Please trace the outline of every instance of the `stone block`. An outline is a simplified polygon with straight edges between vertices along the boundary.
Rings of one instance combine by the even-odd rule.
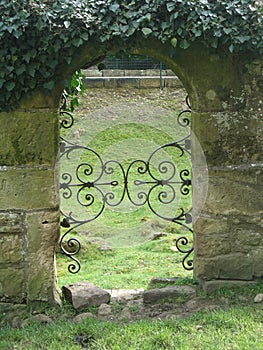
[[[85,312],[87,313],[81,313],[76,316],[73,318],[73,322],[76,324],[82,323],[84,321],[88,319],[95,319],[96,317],[95,315],[90,312]]]
[[[21,328],[23,328],[29,325],[38,324],[42,324],[44,325],[53,323],[53,320],[48,316],[44,314],[36,314],[38,315],[34,315],[22,321],[21,326]]]
[[[25,285],[25,276],[23,267],[19,268],[5,267],[6,268],[1,267],[0,270],[0,297],[3,301],[6,300],[10,300],[16,302],[22,302],[24,301],[26,296]]]
[[[98,319],[101,320],[106,320],[112,318],[113,310],[112,306],[107,304],[101,304],[98,309]]]
[[[220,255],[220,254],[213,254],[224,248],[222,254],[227,254],[233,252],[249,253],[250,252],[253,257],[253,251],[255,246],[263,246],[262,225],[260,225],[260,218],[257,216],[215,216],[207,215],[205,217],[203,213],[196,221],[194,224],[194,230],[196,235],[195,244],[195,253],[197,256],[205,254],[207,251],[207,256]],[[208,248],[210,246],[216,245],[213,250]]]
[[[165,73],[162,75],[171,76],[176,76],[176,75],[171,69],[168,69],[163,71]]]
[[[125,75],[124,70],[118,69],[110,70],[112,69],[106,69],[102,71],[102,76],[105,77],[116,77],[123,76]]]
[[[175,76],[173,77],[166,77],[162,78],[164,79],[164,87],[167,88],[183,88],[183,85],[181,81]]]
[[[194,230],[197,234],[198,236],[205,235],[220,235],[225,234],[228,230],[228,224],[227,217],[221,216],[213,216],[209,215],[201,214],[195,222],[194,226]]]
[[[262,227],[254,227],[250,224],[248,223],[247,225],[241,224],[236,225],[233,235],[232,242],[233,247],[233,251],[245,253],[250,253],[252,257],[257,247],[261,247],[263,250],[263,240]],[[263,255],[262,258],[263,260]]]
[[[206,258],[195,256],[194,260],[194,264],[195,268],[194,271],[195,277],[201,280],[214,280],[218,279],[235,280],[252,280],[254,271],[253,270],[253,260],[250,254],[232,253],[228,255],[223,255],[211,258],[204,257]]]
[[[134,88],[139,88],[140,84],[140,82],[139,78],[131,78],[123,77],[125,78],[116,79],[116,87],[119,88],[128,88],[128,89],[133,87]],[[105,87],[109,86],[108,85],[108,82],[105,82]]]
[[[167,286],[167,287],[148,290],[143,293],[143,302],[146,304],[154,303],[160,301],[160,302],[164,299],[171,298],[175,300],[180,297],[194,297],[196,294],[196,288],[189,286]]]
[[[98,306],[109,303],[110,299],[110,293],[98,287],[91,283],[87,282],[79,282],[72,284],[63,286],[62,291],[66,299],[72,304],[74,308],[78,310],[90,306]]]
[[[124,76],[131,77],[139,77],[143,75],[143,76],[146,75],[147,75],[147,71],[145,70],[146,71],[135,69],[131,70],[124,70],[123,73],[124,71]]]
[[[142,88],[147,88],[145,89],[152,88],[160,88],[160,78],[158,77],[146,77],[148,78],[143,78],[138,81],[139,87]],[[164,87],[164,80],[162,80],[162,87]]]
[[[59,211],[44,211],[42,212],[28,213],[26,217],[26,225],[28,236],[28,301],[40,301],[59,302],[58,292],[55,285],[56,281],[55,250],[55,248],[59,238]]]
[[[117,79],[108,77],[104,77],[106,78],[103,78],[103,86],[106,88],[113,89],[117,88]]]
[[[202,256],[207,257],[215,257],[219,255],[225,255],[231,253],[232,247],[231,241],[231,237],[226,234],[224,235],[210,235],[200,234],[196,243],[195,241],[195,253],[198,257]]]
[[[26,253],[23,248],[23,243],[22,236],[20,235],[4,235],[0,234],[0,249],[1,253],[0,258],[0,264],[3,263],[3,264],[8,263],[18,263],[23,261],[24,259],[25,253]]]
[[[263,198],[261,189],[262,187],[263,170],[262,166],[244,166],[246,165],[238,167],[233,166],[220,170],[209,170],[209,188],[205,204],[203,208],[204,212],[223,215],[262,215],[263,211]]]
[[[23,216],[22,214],[14,213],[10,212],[4,212],[0,213],[0,234],[15,234],[22,233],[23,231],[22,224],[23,226]]]
[[[82,73],[87,77],[101,77],[103,72],[104,71],[101,71],[94,66],[90,68],[85,70],[82,70]]]
[[[10,168],[6,167],[3,169],[0,168],[0,184],[4,182],[5,184],[4,189],[0,190],[0,208],[4,210],[13,209],[21,209],[25,210],[58,207],[58,200],[56,190],[54,169],[50,169],[45,167],[27,168]]]
[[[1,146],[0,151],[0,166],[10,166],[39,165],[54,165],[57,156],[59,141],[59,133],[58,116],[56,111],[43,111],[39,110],[35,112],[20,112],[0,113],[0,124],[1,126],[0,141]]]
[[[218,270],[218,279],[243,280],[253,280],[253,260],[250,254],[242,254],[234,253],[227,256],[216,257],[216,263]]]
[[[140,70],[125,70],[125,76],[139,76],[143,77],[150,76],[157,76],[157,78],[160,74],[160,69],[144,69]]]
[[[88,77],[87,76],[85,80],[84,84],[85,82],[85,87],[88,88],[103,88],[104,86],[104,79],[100,78]]]
[[[253,276],[257,278],[262,278],[263,276],[263,247],[262,245],[253,250],[251,256],[252,254],[253,266]]]
[[[204,281],[202,284],[202,289],[208,294],[210,294],[217,290],[221,288],[227,288],[231,289],[237,287],[245,287],[250,285],[254,285],[257,283],[254,281],[246,281],[228,280],[215,280],[211,281]]]
[[[263,117],[256,113],[246,111],[244,112],[231,112],[197,113],[193,111],[192,114],[192,129],[200,144],[203,150],[210,167],[215,166],[253,164],[262,162],[262,152],[261,152],[263,137]],[[198,156],[193,148],[193,164]]]
[[[216,260],[212,258],[200,257],[195,254],[194,259],[194,277],[203,281],[208,280],[218,279],[219,273],[219,267]]]

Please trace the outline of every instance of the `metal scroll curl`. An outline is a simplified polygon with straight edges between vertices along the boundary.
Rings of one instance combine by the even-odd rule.
[[[193,258],[191,258],[191,256],[194,250],[193,246],[191,245],[188,238],[184,236],[180,236],[175,242],[177,250],[181,253],[185,254],[185,255],[182,261],[182,266],[183,264],[184,269],[189,270],[193,270]],[[182,246],[186,246],[188,245],[190,244],[190,248],[183,249]],[[192,230],[190,229],[188,230],[192,232]]]
[[[67,109],[67,98],[65,93],[63,93],[61,98],[60,109],[60,126],[65,129],[68,129],[72,127],[74,123],[74,118],[72,114]]]
[[[146,160],[140,159],[133,160],[126,168],[118,161],[111,159],[106,161],[94,150],[85,146],[73,143],[61,137],[60,152],[60,160],[64,157],[69,160],[74,157],[76,150],[81,152],[80,162],[75,168],[62,171],[60,187],[61,195],[63,200],[75,200],[80,209],[75,212],[66,213],[61,210],[61,226],[67,229],[60,239],[61,251],[73,261],[68,268],[69,272],[76,273],[80,270],[80,263],[76,256],[81,248],[81,242],[76,238],[67,238],[78,227],[95,220],[102,214],[106,207],[115,207],[121,204],[126,197],[136,207],[147,205],[151,212],[160,218],[178,224],[192,234],[191,224],[192,220],[191,209],[173,207],[174,203],[181,198],[190,194],[191,182],[191,171],[185,168],[181,169],[175,160],[191,154],[190,132],[185,137],[173,142],[157,147]],[[193,260],[191,256],[194,249],[186,236],[176,239],[176,248],[185,255],[181,263],[186,270],[193,270]],[[191,109],[187,98],[187,108],[177,116],[178,126],[185,128],[189,126]],[[70,117],[69,122],[61,121],[61,127],[67,128],[74,124],[74,120],[71,114],[62,110],[60,115]],[[170,155],[167,159],[163,159],[163,151]],[[173,209],[170,213],[166,213],[166,207]]]

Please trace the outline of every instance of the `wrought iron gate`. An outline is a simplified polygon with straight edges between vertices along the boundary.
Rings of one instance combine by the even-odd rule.
[[[175,161],[162,159],[157,166],[153,167],[152,162],[155,156],[162,150],[171,150],[176,152],[178,159],[191,154],[191,142],[189,129],[191,110],[187,96],[186,101],[188,107],[177,115],[177,126],[181,128],[187,128],[187,135],[175,141],[164,144],[154,149],[147,159],[138,159],[125,166],[119,161],[114,159],[106,160],[95,150],[87,146],[74,143],[62,137],[60,139],[60,159],[74,157],[74,152],[79,151],[83,153],[80,163],[76,167],[73,172],[61,171],[60,193],[64,200],[75,200],[81,209],[85,211],[85,217],[79,217],[77,212],[65,212],[61,208],[61,226],[67,229],[60,239],[60,246],[62,252],[72,260],[68,267],[69,272],[76,273],[80,270],[80,262],[76,256],[81,248],[81,242],[77,238],[69,236],[73,230],[98,218],[104,211],[106,207],[117,207],[125,200],[138,207],[147,206],[152,213],[162,219],[179,225],[187,231],[193,233],[191,225],[192,221],[192,209],[179,207],[170,215],[165,214],[159,209],[168,205],[174,205],[180,196],[189,196],[191,184],[191,169],[179,169]],[[193,247],[184,234],[176,240],[176,246],[178,251],[184,254],[182,261],[183,267],[188,270],[193,270],[193,261],[192,257]],[[64,109],[64,102],[60,110],[61,122],[61,127],[67,129],[73,126],[74,120],[72,114]],[[155,207],[156,198],[160,206]],[[91,163],[95,161],[96,167]]]

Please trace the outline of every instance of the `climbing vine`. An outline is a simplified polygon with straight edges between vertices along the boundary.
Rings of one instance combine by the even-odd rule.
[[[263,32],[262,1],[240,0],[145,0],[140,1],[132,0],[28,0],[0,0],[0,110],[9,110],[16,107],[23,96],[37,88],[52,90],[56,80],[56,74],[63,65],[70,64],[76,50],[90,40],[96,40],[105,51],[114,40],[123,41],[137,35],[145,37],[154,37],[164,43],[170,43],[172,56],[177,47],[187,49],[194,41],[198,40],[213,48],[223,45],[232,53],[246,50],[263,54]]]

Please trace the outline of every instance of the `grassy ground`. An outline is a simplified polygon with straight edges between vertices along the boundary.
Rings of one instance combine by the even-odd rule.
[[[177,319],[164,321],[152,320],[139,321],[131,323],[121,322],[109,322],[87,319],[79,324],[75,324],[67,319],[61,314],[65,312],[69,315],[69,310],[61,310],[59,316],[56,309],[45,309],[46,314],[58,320],[54,323],[45,325],[33,324],[21,329],[13,329],[3,324],[0,317],[1,330],[0,335],[0,350],[22,349],[31,350],[76,350],[80,349],[107,350],[159,350],[164,349],[175,350],[188,350],[192,349],[203,350],[246,350],[250,349],[263,350],[263,326],[262,307],[253,305],[243,307],[238,300],[240,290],[234,297],[236,301],[235,306],[230,305],[226,310],[219,309],[200,311],[185,319]],[[229,291],[215,297],[215,299],[229,296]],[[248,297],[250,292],[243,290],[242,298],[245,292]]]
[[[253,297],[262,291],[262,284],[255,287],[220,291],[211,297],[203,296],[205,298],[214,298],[216,304],[228,300],[230,305],[225,309],[216,308],[199,311],[184,319],[176,318],[166,321],[150,320],[131,322],[110,322],[88,319],[76,325],[68,319],[75,313],[69,305],[64,304],[61,309],[48,308],[44,307],[37,312],[45,313],[57,321],[52,324],[44,325],[37,324],[29,325],[22,329],[12,329],[2,321],[4,315],[0,315],[0,349],[7,350],[15,349],[68,350],[82,349],[111,350],[156,350],[167,349],[186,350],[190,349],[205,350],[243,350],[252,349],[263,350],[263,324],[262,305],[253,304]],[[131,218],[127,219],[127,207],[124,211],[108,213],[96,227],[89,226],[80,232],[83,246],[80,256],[82,268],[78,275],[70,275],[67,271],[67,260],[59,254],[57,264],[60,285],[81,280],[88,280],[104,288],[146,288],[151,277],[162,276],[179,276],[183,278],[193,276],[181,269],[181,255],[171,250],[174,238],[186,233],[176,226],[166,225],[141,209],[132,212]],[[150,112],[149,104],[154,106],[154,115],[157,106],[161,107],[162,112],[155,122],[154,128],[145,122],[145,128],[149,130],[156,129],[157,133],[170,135],[171,125],[165,119],[159,124],[163,110],[170,110],[177,113],[183,101],[183,94],[167,92],[161,94],[157,91],[149,92],[129,91],[116,92],[108,91],[87,91],[86,104],[81,109],[75,125],[79,132],[70,134],[79,142],[83,142],[82,136],[93,133],[92,124],[97,124],[97,130],[87,142],[97,147],[104,146],[97,140],[107,140],[107,149],[112,144],[104,130],[112,129],[116,131],[114,124],[104,129],[108,118],[112,122],[121,103],[130,103],[126,109],[135,111],[142,120],[145,110],[142,114],[137,107],[142,104]],[[164,231],[169,235],[156,241],[149,241],[151,234],[157,231]],[[116,106],[114,113],[109,114],[108,105]],[[119,118],[119,124],[127,123],[125,115]],[[89,111],[89,123],[84,126],[82,122],[87,121],[86,111]],[[160,125],[165,125],[166,131],[160,131]],[[101,245],[112,249],[101,251]],[[97,113],[98,103],[100,107],[100,120]],[[80,135],[80,129],[85,129],[84,135]],[[128,222],[119,219],[122,215]],[[131,230],[127,232],[126,222]],[[140,238],[145,230],[145,237]],[[108,225],[110,217],[113,221]],[[115,133],[114,140],[119,134]],[[103,125],[103,130],[98,128]],[[118,244],[122,237],[122,243]]]
[[[193,274],[183,269],[181,262],[183,256],[177,252],[173,252],[171,248],[174,244],[172,236],[168,236],[156,241],[147,242],[139,245],[123,248],[114,248],[109,251],[101,251],[98,245],[86,243],[83,244],[83,250],[79,258],[81,262],[81,270],[76,274],[69,274],[67,267],[71,260],[66,261],[65,256],[57,255],[57,266],[59,273],[59,285],[61,286],[65,284],[72,283],[83,280],[87,280],[105,289],[117,288],[122,289],[131,289],[142,288],[147,289],[147,286],[152,277],[172,277],[176,276],[180,278],[191,277]],[[82,244],[85,238],[80,237]]]
[[[82,243],[83,248],[80,257],[82,267],[80,272],[76,275],[70,275],[67,270],[68,262],[59,255],[57,264],[59,281],[60,285],[80,280],[88,280],[104,288],[146,288],[149,281],[153,276],[180,277],[189,276],[189,272],[184,271],[181,264],[183,256],[172,250],[175,245],[174,240],[180,236],[187,234],[180,226],[161,219],[150,210],[148,205],[136,206],[126,199],[119,206],[107,206],[99,218],[78,228],[77,235]],[[80,106],[74,113],[75,122],[73,127],[67,131],[62,130],[62,136],[73,142],[90,147],[100,154],[104,161],[113,160],[119,160],[126,172],[130,163],[139,159],[146,161],[154,150],[161,145],[181,139],[189,133],[189,128],[180,127],[177,121],[177,115],[185,106],[186,91],[182,90],[175,91],[165,90],[107,90],[95,89],[86,91],[80,102]],[[84,174],[87,162],[92,165],[93,171],[89,178],[89,182],[97,178],[100,172],[100,164],[96,163],[97,158],[92,152],[81,150],[72,152],[69,158],[63,157],[60,163],[61,173],[68,172],[72,174],[75,181],[80,182],[74,177],[75,170],[80,163],[85,163],[81,176],[87,180]],[[188,209],[191,205],[191,193],[187,196],[179,195],[180,184],[177,188],[176,201],[168,205],[161,205],[157,195],[163,190],[168,190],[168,198],[172,193],[167,186],[158,187],[159,191],[153,191],[150,204],[162,216],[173,217],[179,214],[181,207]],[[80,198],[84,201],[88,192],[94,194],[95,200],[91,207],[80,206],[76,199],[65,200],[61,195],[61,206],[64,212],[73,212],[73,216],[85,220],[90,217],[95,216],[102,206],[102,201],[96,190],[87,189]],[[180,158],[181,152],[171,146],[163,151],[158,151],[151,161],[151,169],[153,176],[160,177],[158,166],[164,159],[176,163],[176,181],[180,180],[179,173],[183,168],[191,169],[190,154]],[[105,182],[117,179],[121,185],[123,178],[119,166],[115,166],[113,175],[102,177],[99,182]],[[138,173],[138,166],[143,164],[138,163],[130,171],[129,184],[135,179],[152,180]],[[122,186],[113,187],[104,185],[103,191],[113,192],[116,196],[113,202],[118,200],[122,194]],[[142,185],[133,187],[131,192],[132,198],[138,202],[138,193],[147,190],[147,186]],[[168,236],[163,238],[159,241],[151,241],[155,232],[166,232]],[[167,163],[168,173],[163,175],[169,177],[172,172],[171,166]],[[72,196],[77,195],[77,187]],[[191,246],[192,237],[188,234]],[[77,236],[75,231],[72,236]],[[99,248],[103,247],[103,253]]]

